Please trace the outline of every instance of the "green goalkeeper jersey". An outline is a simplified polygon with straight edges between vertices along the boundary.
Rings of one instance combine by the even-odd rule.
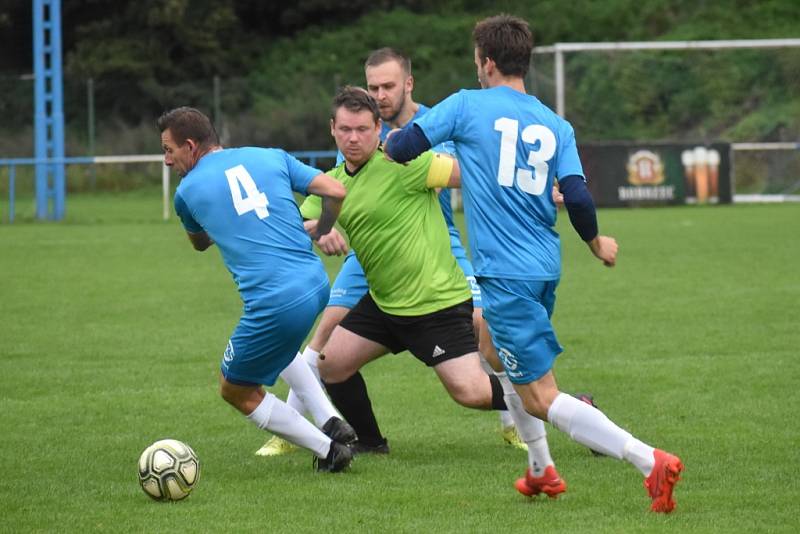
[[[372,297],[381,310],[392,315],[415,316],[431,313],[471,299],[471,292],[465,277],[451,251],[449,234],[434,187],[445,185],[452,169],[452,160],[428,151],[405,166],[384,159],[383,152],[379,150],[351,176],[343,163],[327,173],[343,183],[348,191],[338,220],[348,235],[350,244],[364,270]],[[303,218],[317,219],[321,211],[321,197],[309,196],[301,206]]]

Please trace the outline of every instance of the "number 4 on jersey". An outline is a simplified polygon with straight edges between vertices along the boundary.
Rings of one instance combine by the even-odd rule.
[[[504,117],[495,121],[494,130],[501,132],[499,165],[498,172],[498,183],[503,187],[514,187],[515,175],[517,184],[522,191],[532,195],[541,195],[544,191],[547,184],[549,169],[548,161],[552,158],[556,150],[556,141],[555,136],[549,128],[541,125],[529,125],[522,130],[522,139],[524,143],[532,145],[539,143],[538,149],[530,151],[526,162],[534,170],[516,168],[516,161],[517,141],[520,134],[519,129],[519,121]]]
[[[259,191],[253,179],[243,165],[238,165],[225,171],[229,186],[234,206],[239,216],[254,210],[260,219],[264,219],[269,216],[267,208],[268,204],[268,200],[265,193]],[[245,196],[241,195],[244,188]]]

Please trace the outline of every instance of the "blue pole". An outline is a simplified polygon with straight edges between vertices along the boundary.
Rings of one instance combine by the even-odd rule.
[[[47,123],[45,98],[44,33],[44,0],[34,0],[33,11],[34,39],[34,69],[35,77],[34,81],[35,125],[34,135],[35,147],[35,159],[47,158]],[[35,170],[36,219],[47,219],[48,211],[48,169],[46,163],[36,162]]]
[[[62,160],[54,165],[54,219],[63,220],[65,213],[65,197],[66,189],[64,155],[64,125],[63,102],[63,90],[61,36],[61,0],[50,0],[51,46],[51,64],[52,112],[51,117],[53,129],[52,148],[52,157]]]
[[[50,218],[59,220],[64,217],[65,197],[64,134],[62,62],[61,45],[61,8],[60,0],[34,0],[33,5],[34,40],[35,104],[35,159],[44,161],[36,163],[36,215],[38,219]],[[48,204],[52,197],[53,202],[51,211]],[[46,160],[56,159],[56,162]]]

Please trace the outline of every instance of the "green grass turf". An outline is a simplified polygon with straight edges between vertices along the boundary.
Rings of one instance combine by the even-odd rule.
[[[235,288],[216,251],[194,253],[177,221],[161,222],[157,191],[119,195],[72,195],[65,223],[0,223],[0,532],[56,531],[361,532],[796,532],[800,526],[798,478],[800,431],[797,423],[800,331],[800,205],[779,205],[600,210],[601,229],[620,241],[619,266],[608,270],[595,261],[561,215],[564,267],[554,322],[565,351],[554,368],[564,391],[591,391],[610,417],[645,441],[680,454],[687,467],[676,493],[679,508],[669,516],[651,514],[638,471],[610,458],[597,458],[556,430],[550,432],[551,451],[570,489],[560,500],[526,500],[511,487],[526,465],[525,455],[501,443],[495,414],[467,410],[450,401],[432,373],[406,354],[384,358],[364,370],[376,410],[393,452],[387,457],[359,457],[348,474],[315,474],[307,451],[267,460],[252,454],[268,438],[217,396],[218,361],[241,310]],[[138,488],[136,458],[149,443],[164,436],[184,440],[198,452],[203,472],[194,494],[177,504],[154,503]],[[341,259],[326,262],[333,276]],[[287,389],[281,383],[272,390],[283,397]]]

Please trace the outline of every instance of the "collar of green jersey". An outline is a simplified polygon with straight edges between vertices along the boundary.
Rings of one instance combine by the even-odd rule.
[[[380,143],[378,147],[373,155],[371,155],[369,159],[360,166],[353,171],[349,171],[345,161],[343,168],[346,174],[351,177],[354,177],[372,161],[379,152],[379,157],[383,157],[383,143]]]

